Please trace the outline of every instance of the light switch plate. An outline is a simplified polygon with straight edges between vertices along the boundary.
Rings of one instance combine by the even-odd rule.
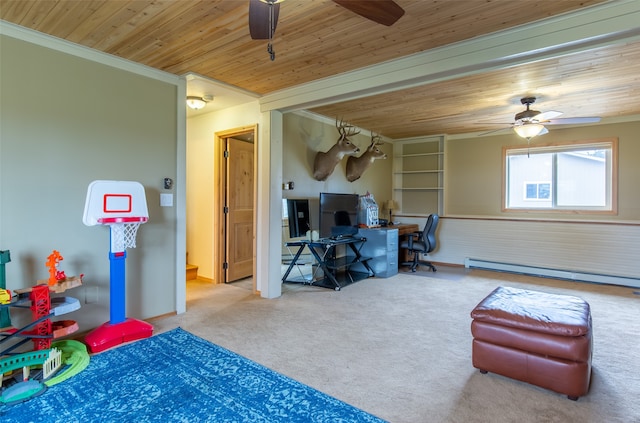
[[[173,205],[173,194],[161,193],[160,196],[160,206],[163,207],[172,207]]]

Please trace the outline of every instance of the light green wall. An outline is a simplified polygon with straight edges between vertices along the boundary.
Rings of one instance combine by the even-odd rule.
[[[176,178],[178,79],[171,83],[133,73],[3,35],[0,39],[0,249],[11,251],[12,262],[7,265],[7,288],[12,289],[28,287],[49,276],[44,262],[55,248],[65,258],[58,267],[69,275],[84,274],[84,286],[64,294],[80,299],[83,308],[67,318],[79,321],[80,330],[87,330],[109,320],[109,230],[104,227],[87,227],[81,222],[87,187],[91,181],[99,179],[139,181],[145,186],[150,218],[138,231],[137,248],[128,250],[126,292],[127,315],[142,319],[176,311],[176,208],[159,208],[159,197],[164,177]]]
[[[284,198],[310,198],[311,223],[312,229],[317,230],[319,221],[318,210],[319,192],[352,193],[361,195],[371,192],[380,207],[392,197],[392,144],[384,143],[381,148],[387,155],[387,159],[376,160],[364,173],[361,178],[353,182],[349,182],[346,178],[346,168],[347,156],[340,162],[326,181],[318,181],[313,178],[313,165],[316,153],[320,151],[326,151],[334,145],[339,137],[335,124],[313,119],[308,117],[293,113],[283,114],[284,133],[283,146],[283,160],[282,177],[283,182],[294,181],[294,189],[282,191]],[[369,145],[371,141],[369,135],[359,134],[350,138],[361,150],[361,154]],[[380,210],[379,218],[387,218],[386,211]]]
[[[445,153],[446,167],[445,208],[447,216],[467,216],[560,219],[626,221],[637,221],[640,217],[640,196],[637,185],[640,180],[640,138],[640,121],[614,124],[588,126],[577,128],[567,128],[551,127],[549,134],[531,140],[531,144],[618,137],[619,141],[618,194],[618,214],[614,216],[610,215],[582,215],[538,213],[501,212],[502,168],[502,147],[526,144],[524,140],[511,133],[499,136],[447,140]]]

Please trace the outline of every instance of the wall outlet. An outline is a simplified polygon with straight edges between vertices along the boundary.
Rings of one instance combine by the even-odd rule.
[[[98,303],[98,299],[99,297],[98,292],[98,287],[86,287],[84,288],[85,298],[85,304],[91,304]]]

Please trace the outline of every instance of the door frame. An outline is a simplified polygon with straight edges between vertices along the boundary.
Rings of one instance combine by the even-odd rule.
[[[253,285],[253,291],[257,293],[256,286],[256,273],[257,269],[256,262],[257,240],[256,232],[257,212],[257,184],[258,176],[257,161],[258,129],[258,124],[254,124],[217,132],[215,132],[214,165],[214,190],[213,197],[214,201],[213,210],[213,220],[214,224],[213,233],[213,266],[214,280],[217,285],[225,282],[225,273],[223,267],[225,256],[225,244],[226,240],[225,225],[225,216],[221,205],[225,205],[225,197],[226,193],[225,184],[226,175],[224,173],[226,169],[224,153],[226,146],[226,138],[235,137],[249,133],[253,134],[254,173],[253,186],[253,238],[252,247],[253,275],[252,279]]]

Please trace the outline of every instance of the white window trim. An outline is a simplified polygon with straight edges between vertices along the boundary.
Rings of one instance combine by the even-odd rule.
[[[504,146],[502,154],[503,171],[502,176],[502,212],[508,212],[574,214],[605,214],[612,215],[618,213],[617,195],[618,189],[617,181],[618,167],[618,138],[611,138],[552,143],[530,146]],[[607,188],[608,205],[601,207],[564,207],[555,205],[551,207],[508,207],[508,157],[515,155],[527,155],[541,153],[571,152],[572,151],[600,149],[602,148],[611,149],[611,157],[607,160],[608,165],[607,172],[610,179]],[[551,180],[552,198],[554,195],[554,184]],[[532,202],[545,200],[539,200],[525,199]]]

